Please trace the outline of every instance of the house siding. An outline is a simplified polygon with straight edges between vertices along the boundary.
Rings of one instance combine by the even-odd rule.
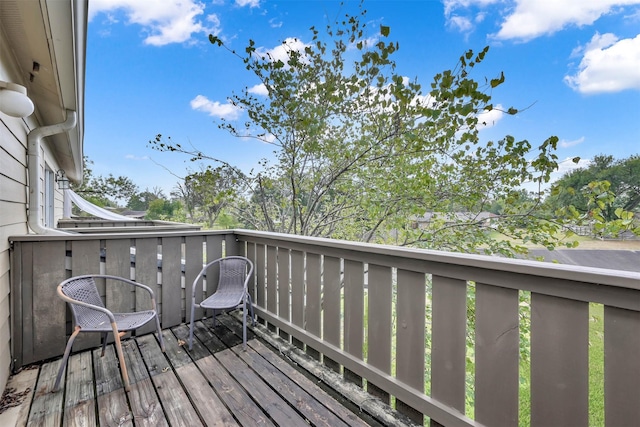
[[[27,135],[30,130],[25,121],[5,116],[0,113],[0,391],[5,388],[11,369],[11,352],[10,285],[10,247],[9,236],[29,234],[27,206],[28,201],[27,166]],[[39,166],[41,173],[39,209],[44,212],[44,176],[45,164],[55,171],[58,167],[57,163],[52,156],[45,139],[41,149],[41,162]],[[63,216],[63,193],[56,188],[54,192],[54,219],[56,223]],[[41,215],[41,225],[44,225],[44,215]]]
[[[10,287],[10,266],[9,235],[27,234],[27,214],[26,210],[27,192],[27,137],[29,129],[24,120],[13,118],[0,113],[0,390],[4,390],[11,370],[11,330]],[[15,60],[7,44],[0,43],[0,80],[12,81],[20,84],[20,74]],[[0,26],[0,38],[7,40],[5,33]]]
[[[28,129],[23,121],[2,115],[0,119],[0,389],[4,390],[10,373],[11,365],[10,316],[10,268],[9,235],[27,234],[27,215],[26,204],[27,200],[26,141]]]

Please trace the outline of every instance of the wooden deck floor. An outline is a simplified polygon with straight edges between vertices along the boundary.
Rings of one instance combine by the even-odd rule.
[[[65,385],[56,393],[51,392],[61,360],[51,361],[40,366],[27,421],[28,426],[52,426],[71,425],[94,426],[227,426],[231,425],[254,426],[361,426],[375,424],[370,418],[365,422],[255,337],[250,336],[247,351],[242,351],[242,343],[235,319],[225,315],[224,322],[212,329],[210,321],[198,322],[193,350],[189,352],[184,342],[189,333],[186,325],[163,331],[166,349],[164,355],[154,335],[147,335],[122,341],[131,383],[131,391],[127,394],[123,387],[115,351],[112,345],[108,346],[106,355],[100,358],[100,348],[71,355],[67,368]]]

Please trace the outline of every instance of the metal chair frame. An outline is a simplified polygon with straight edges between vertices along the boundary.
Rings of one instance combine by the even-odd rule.
[[[253,272],[253,263],[247,258],[239,256],[227,256],[210,262],[206,264],[195,279],[192,286],[189,343],[189,349],[192,350],[195,309],[198,308],[214,310],[213,321],[215,327],[215,310],[232,309],[242,306],[243,311],[243,349],[246,349],[246,342],[247,304],[251,314],[252,325],[255,325],[255,321],[251,296],[248,291],[248,284]],[[198,304],[195,299],[195,291],[197,286],[206,275],[207,270],[215,264],[220,264],[218,286],[215,292]],[[208,287],[211,281],[207,280]]]
[[[114,342],[126,391],[130,391],[130,383],[121,344],[121,338],[128,331],[134,330],[155,319],[159,342],[163,353],[165,348],[153,290],[146,285],[118,276],[99,274],[93,274],[72,277],[60,283],[57,288],[57,295],[69,304],[73,318],[74,330],[67,343],[62,361],[53,390],[57,391],[76,337],[82,332],[98,332],[102,334],[102,355],[104,357],[108,334],[112,332],[114,336]],[[122,282],[148,291],[151,301],[151,309],[136,312],[124,313],[115,313],[106,308],[98,292],[95,282],[99,278]]]

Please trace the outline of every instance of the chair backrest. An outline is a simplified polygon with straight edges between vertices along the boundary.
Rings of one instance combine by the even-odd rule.
[[[105,307],[97,289],[94,278],[90,276],[82,276],[69,279],[64,282],[60,285],[60,289],[63,294],[70,298],[96,306]],[[74,304],[69,304],[73,315],[75,324],[84,324],[89,320],[97,316],[102,318],[104,315],[90,308]]]
[[[227,257],[220,260],[219,278],[217,290],[216,292],[241,292],[245,290],[245,286],[247,274],[251,272],[252,268],[251,262],[247,259],[242,257]]]

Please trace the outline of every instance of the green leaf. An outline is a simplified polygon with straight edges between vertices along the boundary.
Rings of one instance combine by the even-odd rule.
[[[382,36],[387,37],[389,36],[390,32],[390,28],[389,26],[385,26],[381,25],[380,28],[380,32]]]
[[[504,82],[505,80],[504,74],[505,73],[501,72],[500,78],[496,79],[492,79],[490,82],[491,88],[494,88],[498,86]]]

